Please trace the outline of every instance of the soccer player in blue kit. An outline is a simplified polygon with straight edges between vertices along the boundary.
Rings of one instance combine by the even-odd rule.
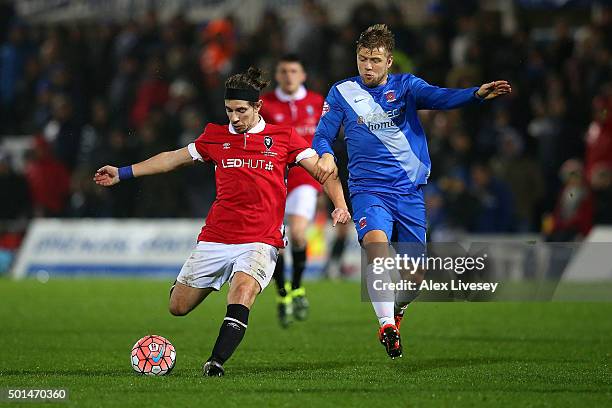
[[[357,42],[356,51],[359,76],[340,81],[332,86],[325,100],[322,116],[315,133],[313,147],[321,157],[316,166],[317,178],[323,182],[329,177],[338,177],[332,145],[342,124],[348,151],[349,188],[353,211],[353,217],[359,240],[366,252],[368,260],[367,274],[371,275],[376,258],[387,258],[390,253],[389,244],[395,242],[420,247],[418,255],[426,249],[426,216],[422,186],[427,183],[431,166],[426,138],[417,115],[419,109],[436,110],[457,108],[472,103],[482,102],[511,92],[510,83],[501,80],[466,89],[452,89],[433,86],[420,78],[408,73],[390,74],[389,70],[393,62],[394,35],[385,24],[375,24],[362,32]],[[417,296],[376,297],[368,282],[368,292],[380,325],[378,335],[391,359],[403,355],[399,329],[406,305]],[[418,283],[422,280],[424,271],[420,269],[412,278]]]

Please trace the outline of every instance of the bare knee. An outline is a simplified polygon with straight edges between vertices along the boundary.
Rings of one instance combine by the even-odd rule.
[[[250,307],[254,301],[254,300],[258,293],[258,290],[253,287],[253,286],[245,284],[240,284],[236,289],[234,294],[238,300],[236,303],[242,304],[248,307]]]
[[[185,305],[178,302],[176,302],[170,301],[169,306],[169,311],[172,315],[177,316],[184,316],[186,315],[192,310]]]

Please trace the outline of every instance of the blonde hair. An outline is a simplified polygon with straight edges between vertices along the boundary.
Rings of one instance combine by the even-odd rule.
[[[376,24],[369,27],[361,33],[356,43],[356,48],[357,52],[361,48],[372,50],[378,48],[383,48],[390,54],[392,53],[395,45],[394,35],[386,24]]]

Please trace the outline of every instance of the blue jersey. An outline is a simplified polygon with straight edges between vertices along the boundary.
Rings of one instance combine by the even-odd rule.
[[[389,74],[386,84],[371,88],[364,85],[360,77],[349,78],[333,85],[326,99],[323,109],[323,114],[317,127],[312,145],[319,155],[326,153],[333,154],[332,145],[342,124],[343,125],[349,160],[349,188],[351,195],[359,192],[408,193],[415,191],[419,185],[426,184],[430,173],[431,165],[425,134],[417,116],[417,110],[422,109],[434,110],[456,108],[481,99],[474,95],[478,87],[463,89],[440,88],[429,84],[422,79],[410,74]]]

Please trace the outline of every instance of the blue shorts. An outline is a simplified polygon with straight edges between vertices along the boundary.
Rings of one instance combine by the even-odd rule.
[[[402,194],[356,193],[350,197],[353,210],[353,220],[356,227],[359,240],[361,242],[366,233],[372,230],[381,230],[386,233],[389,242],[426,244],[426,214],[423,188],[419,188],[412,193]]]

